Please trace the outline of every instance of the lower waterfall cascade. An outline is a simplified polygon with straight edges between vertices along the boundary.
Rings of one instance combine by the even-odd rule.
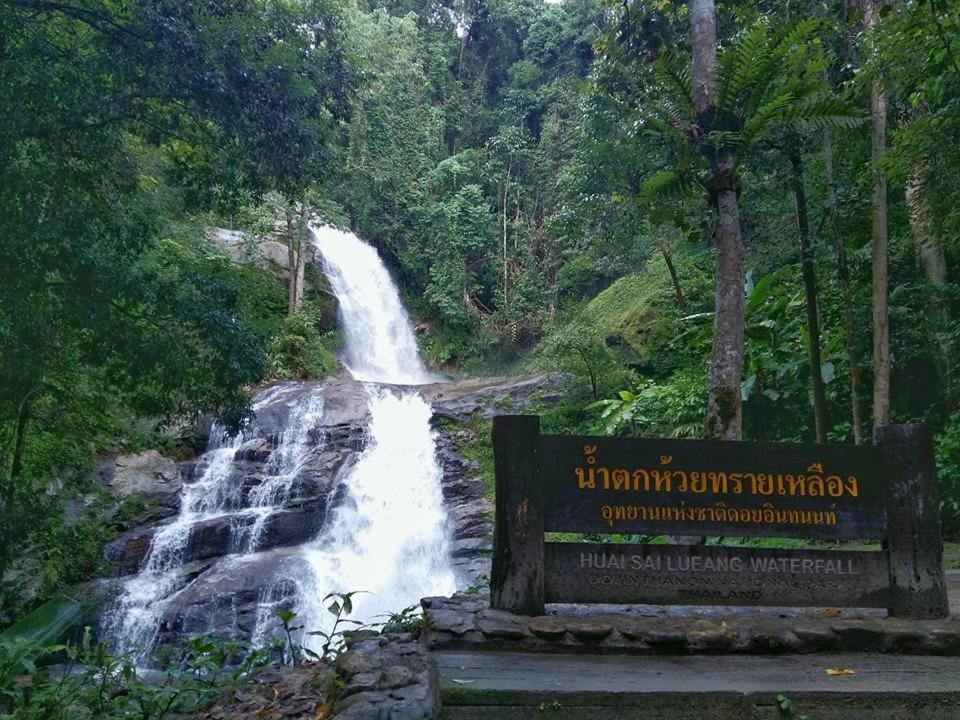
[[[310,649],[323,644],[308,632],[329,629],[332,619],[323,600],[328,593],[357,591],[352,618],[368,622],[413,605],[423,596],[453,593],[458,583],[451,561],[451,529],[443,496],[431,407],[414,386],[437,381],[421,363],[411,325],[390,276],[375,250],[354,235],[327,227],[312,228],[313,241],[339,303],[344,342],[343,361],[354,382],[351,389],[367,406],[367,425],[360,438],[327,438],[330,383],[281,382],[256,394],[252,405],[255,418],[250,427],[230,438],[214,424],[206,451],[199,460],[195,477],[184,482],[177,516],[154,529],[146,555],[101,617],[102,632],[118,650],[146,662],[153,648],[172,635],[211,629],[202,609],[215,604],[232,613],[237,634],[248,634],[255,644],[265,645],[280,626],[273,611],[279,606],[297,613],[301,644]],[[239,579],[257,575],[254,613],[247,613]],[[208,559],[214,546],[224,555],[212,571]],[[260,415],[281,417],[274,433]],[[349,463],[336,455],[348,446],[355,449]],[[230,596],[231,582],[239,591]]]

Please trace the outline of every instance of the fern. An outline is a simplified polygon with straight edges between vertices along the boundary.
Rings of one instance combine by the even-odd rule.
[[[800,128],[821,129],[851,129],[861,125],[868,119],[865,114],[839,98],[825,95],[812,95],[793,104],[788,110],[786,121]]]
[[[761,136],[772,127],[782,122],[788,115],[795,100],[794,95],[788,91],[778,95],[759,108],[744,124],[743,133],[744,143],[748,145]]]
[[[721,55],[721,59],[718,69],[722,79],[721,89],[717,102],[718,108],[729,109],[728,98],[739,99],[747,88],[755,83],[758,68],[763,67],[764,60],[769,58],[769,23],[762,19],[749,28],[737,43]]]
[[[673,197],[680,197],[690,195],[698,184],[692,172],[685,172],[672,169],[660,171],[651,176],[643,183],[640,194],[640,201],[650,203],[662,198]]]
[[[692,115],[694,105],[690,67],[685,57],[671,49],[667,49],[660,57],[654,67],[654,76],[662,85],[671,88],[675,104],[681,107],[684,113],[688,116]]]

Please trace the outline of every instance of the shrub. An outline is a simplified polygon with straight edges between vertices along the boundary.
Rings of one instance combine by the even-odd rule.
[[[271,376],[277,379],[309,379],[322,378],[335,374],[340,367],[333,351],[339,346],[339,334],[335,332],[322,332],[319,323],[319,314],[312,305],[306,303],[296,313],[286,318],[280,332],[270,345],[268,356]]]

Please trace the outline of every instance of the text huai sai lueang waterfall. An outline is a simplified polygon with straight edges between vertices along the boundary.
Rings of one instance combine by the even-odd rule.
[[[351,234],[324,227],[312,229],[313,240],[339,305],[344,344],[343,363],[353,377],[362,382],[368,399],[369,421],[362,453],[335,493],[340,499],[310,540],[275,564],[273,581],[263,588],[252,638],[265,644],[278,623],[271,612],[279,603],[296,612],[305,631],[329,629],[331,618],[322,600],[330,592],[366,591],[354,597],[354,617],[364,620],[405,608],[427,595],[448,594],[456,588],[450,561],[449,532],[443,502],[430,407],[412,386],[436,381],[420,360],[410,322],[387,270],[374,249]],[[236,466],[235,455],[249,438],[243,433],[230,438],[214,427],[199,479],[183,485],[179,514],[157,530],[138,573],[123,584],[122,592],[103,618],[104,630],[120,651],[146,657],[158,640],[167,608],[190,587],[190,533],[210,521],[228,520],[230,529],[230,561],[239,570],[256,558],[265,521],[286,503],[310,455],[323,441],[321,429],[325,400],[322,384],[305,393],[296,393],[297,383],[279,383],[254,397],[253,412],[289,397],[289,414],[260,479],[251,487]],[[309,648],[314,636],[304,634],[301,642]]]

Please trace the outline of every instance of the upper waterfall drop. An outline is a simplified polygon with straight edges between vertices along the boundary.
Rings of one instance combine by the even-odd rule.
[[[353,234],[327,226],[313,226],[311,230],[314,244],[321,256],[324,270],[339,301],[345,340],[344,364],[355,379],[368,382],[411,385],[426,384],[436,381],[421,360],[407,313],[400,299],[398,291],[376,250]]]

